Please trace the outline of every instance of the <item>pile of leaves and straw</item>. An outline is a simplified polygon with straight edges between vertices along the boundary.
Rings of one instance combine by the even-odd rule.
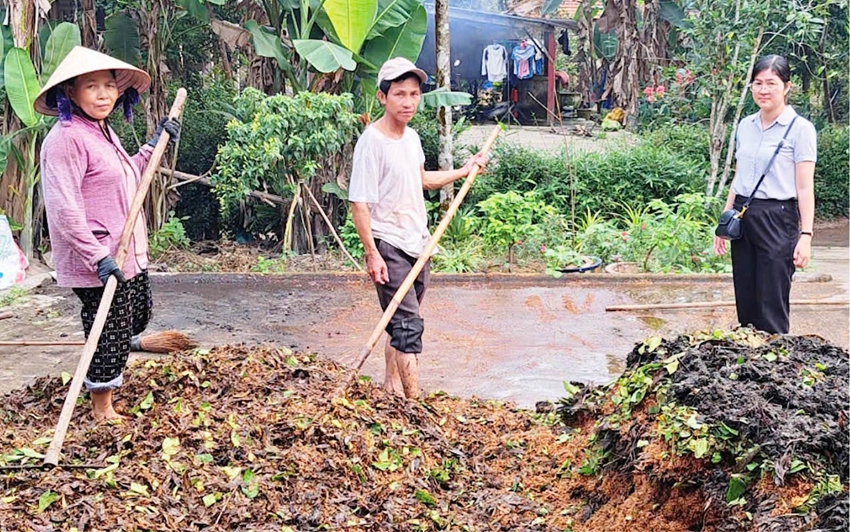
[[[819,340],[789,337],[774,340],[748,333],[721,339],[680,338],[672,342],[651,339],[636,349],[622,378],[607,387],[580,389],[555,412],[533,413],[494,401],[452,398],[438,392],[416,402],[395,398],[361,377],[343,395],[334,392],[347,375],[345,368],[318,357],[271,347],[224,347],[140,362],[128,369],[117,405],[131,418],[118,425],[91,424],[87,405],[79,407],[64,447],[63,464],[87,464],[91,467],[5,472],[0,483],[0,530],[419,530],[554,530],[590,531],[640,528],[661,532],[744,529],[793,530],[807,523],[821,531],[847,524],[847,353]],[[62,378],[45,378],[0,400],[1,464],[39,464],[67,390]]]
[[[663,505],[669,496],[690,501],[680,512],[694,514],[684,520],[691,530],[848,530],[848,467],[850,463],[848,353],[817,337],[770,336],[744,328],[731,332],[682,336],[671,342],[654,336],[635,348],[627,360],[627,370],[615,383],[595,389],[575,387],[576,395],[564,400],[559,412],[566,425],[594,423],[582,460],[583,468],[600,472],[600,492],[580,496],[588,500],[612,498],[623,487],[619,486],[610,494],[603,480],[617,476],[639,496],[642,489],[651,489],[656,505]]]

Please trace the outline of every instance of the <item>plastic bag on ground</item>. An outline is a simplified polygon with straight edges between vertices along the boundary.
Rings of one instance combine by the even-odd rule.
[[[25,272],[28,265],[28,261],[14,240],[8,220],[5,215],[0,215],[0,289],[5,289],[10,287],[15,284],[22,282],[25,278]]]

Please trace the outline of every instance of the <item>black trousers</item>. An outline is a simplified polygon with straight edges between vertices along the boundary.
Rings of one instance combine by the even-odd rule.
[[[743,218],[743,238],[731,242],[731,253],[737,313],[739,323],[772,333],[787,333],[789,329],[789,302],[792,276],[795,270],[793,254],[800,235],[798,206],[796,200],[764,200],[754,199]],[[746,197],[736,196],[735,209],[741,209]]]

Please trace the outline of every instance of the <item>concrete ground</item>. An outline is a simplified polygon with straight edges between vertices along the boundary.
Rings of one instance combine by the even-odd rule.
[[[604,151],[619,147],[636,141],[636,137],[631,133],[624,131],[606,132],[603,138],[579,136],[568,134],[559,127],[554,128],[539,126],[510,126],[507,130],[501,133],[500,137],[502,141],[530,148],[549,151],[558,151],[566,147],[574,151]],[[458,137],[458,143],[476,148],[481,148],[495,126],[491,125],[474,125]],[[595,132],[602,131],[597,128]]]
[[[436,276],[424,303],[426,351],[422,355],[422,384],[427,390],[441,389],[458,395],[510,400],[527,407],[542,399],[556,400],[563,394],[563,380],[602,383],[615,378],[623,369],[625,358],[635,343],[655,334],[669,336],[701,329],[729,328],[735,321],[734,307],[715,307],[693,310],[661,310],[634,312],[606,312],[605,307],[614,304],[713,301],[732,301],[731,279],[691,280],[673,276],[652,279],[600,274],[587,274],[559,279],[537,276]],[[205,346],[237,343],[282,345],[320,353],[347,364],[353,362],[380,316],[373,286],[359,275],[299,275],[279,276],[166,274],[154,276],[155,317],[150,330],[181,329],[194,335]],[[9,307],[16,317],[0,321],[0,339],[81,339],[77,299],[68,290],[49,285],[35,290]],[[41,375],[73,372],[81,347],[1,347],[0,352],[0,393],[22,386]],[[848,302],[848,247],[817,247],[814,253],[818,272],[832,275],[832,282],[794,282],[792,298]],[[848,306],[792,306],[792,334],[818,334],[845,348],[850,344]],[[383,374],[381,349],[375,349],[363,371],[379,380]]]

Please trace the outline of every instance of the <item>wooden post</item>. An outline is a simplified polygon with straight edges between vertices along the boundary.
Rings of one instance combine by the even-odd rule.
[[[451,86],[450,20],[449,15],[449,0],[435,0],[435,32],[436,54],[436,73],[437,87],[450,90]],[[452,107],[439,107],[438,112],[438,136],[439,144],[438,167],[441,171],[454,169],[453,155],[452,122]],[[454,197],[454,184],[448,184],[442,188],[440,194],[441,210],[445,211]]]
[[[554,33],[552,30],[545,32],[545,45],[548,51],[547,70],[547,107],[549,119],[548,121],[550,126],[554,126],[554,121],[553,117],[556,116],[556,111],[555,100],[556,96],[555,85],[555,63],[556,51]]]

